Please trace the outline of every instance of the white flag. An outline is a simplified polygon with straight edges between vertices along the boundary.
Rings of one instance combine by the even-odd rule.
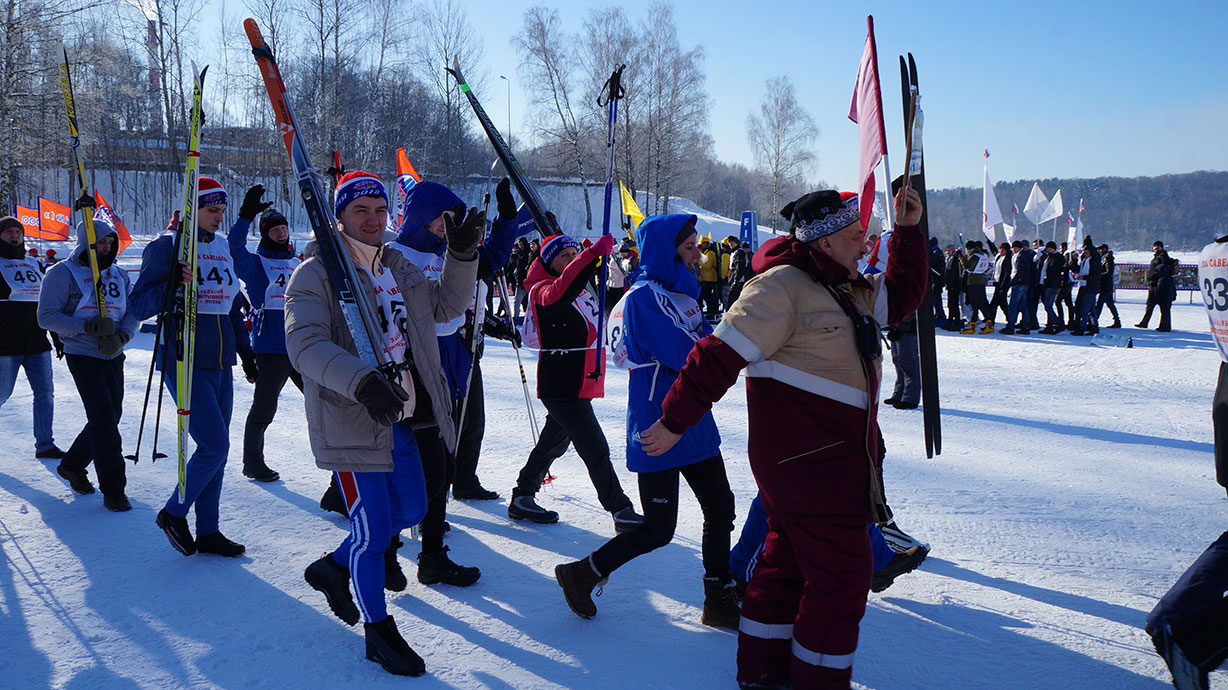
[[[994,238],[993,228],[996,224],[1004,222],[988,172],[987,163],[984,168],[983,213],[983,231],[992,242]]]
[[[1003,222],[1003,229],[1007,244],[1013,242],[1016,227],[1011,225]]]
[[[1076,242],[1077,232],[1081,231],[1081,222],[1078,226],[1069,226],[1067,243],[1068,251],[1072,250],[1076,248]]]
[[[1041,223],[1049,221],[1060,217],[1065,213],[1060,188],[1056,193],[1045,212],[1040,219]]]
[[[1038,183],[1035,182],[1024,208],[1024,215],[1035,224],[1039,225],[1048,207],[1048,200],[1039,187]]]

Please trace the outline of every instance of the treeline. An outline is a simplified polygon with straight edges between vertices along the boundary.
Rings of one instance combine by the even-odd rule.
[[[681,45],[671,4],[658,0],[636,18],[614,5],[589,11],[582,25],[565,29],[554,10],[530,7],[513,41],[521,61],[516,65],[487,65],[462,0],[251,0],[215,4],[202,0],[25,0],[0,12],[0,207],[32,203],[39,194],[70,201],[62,172],[70,167],[58,69],[60,42],[69,48],[84,154],[93,174],[114,184],[112,202],[120,213],[150,222],[166,217],[179,202],[194,65],[209,65],[204,97],[203,171],[220,177],[233,191],[255,182],[274,183],[278,198],[293,197],[293,182],[241,21],[255,16],[280,63],[303,135],[318,167],[327,167],[332,151],[341,151],[344,166],[393,175],[396,147],[403,146],[421,175],[452,185],[485,178],[493,155],[464,98],[444,69],[456,60],[499,127],[503,128],[505,77],[515,76],[530,105],[523,131],[505,133],[531,176],[591,185],[596,198],[605,170],[605,114],[595,98],[615,65],[626,64],[615,171],[652,213],[668,212],[670,198],[683,197],[732,218],[752,207],[768,218],[773,195],[788,200],[805,189],[805,167],[764,160],[758,170],[716,161],[710,134],[703,45]],[[600,223],[600,204],[590,203],[584,224]]]
[[[1200,171],[1191,173],[1129,178],[1111,177],[1063,179],[1051,178],[1038,181],[1045,194],[1051,197],[1060,188],[1065,209],[1077,217],[1080,198],[1085,206],[1082,218],[1085,234],[1090,234],[1096,243],[1107,243],[1116,249],[1149,250],[1155,240],[1163,241],[1167,247],[1182,250],[1195,250],[1228,232],[1228,172]],[[983,191],[979,186],[927,191],[930,231],[944,244],[957,242],[959,232],[966,238],[982,238],[981,223]],[[1004,217],[1011,223],[1011,208],[1014,203],[1022,210],[1035,180],[995,183],[995,191]],[[1016,237],[1029,238],[1035,237],[1036,227],[1020,212]],[[1056,224],[1058,242],[1064,241],[1069,229],[1064,215]],[[1050,240],[1053,234],[1053,220],[1040,227],[1040,238]],[[997,239],[1003,239],[1000,227]]]

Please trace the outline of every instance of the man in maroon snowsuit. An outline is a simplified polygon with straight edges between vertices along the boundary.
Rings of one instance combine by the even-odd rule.
[[[916,192],[907,188],[895,197],[898,224],[889,241],[889,262],[885,273],[863,277],[856,264],[865,252],[856,196],[829,191],[810,193],[780,211],[792,224],[792,236],[766,242],[752,261],[756,273],[713,334],[698,341],[665,399],[661,421],[641,435],[649,454],[665,452],[688,426],[695,425],[746,368],[749,460],[767,510],[769,531],[765,549],[742,606],[738,655],[738,682],[742,688],[849,688],[859,628],[871,582],[872,555],[865,524],[886,519],[876,468],[878,437],[876,414],[881,371],[880,324],[895,324],[914,313],[925,297],[928,263],[925,238],[917,226],[922,206]]]

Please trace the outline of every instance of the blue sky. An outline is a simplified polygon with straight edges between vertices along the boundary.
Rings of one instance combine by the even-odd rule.
[[[778,73],[791,76],[802,103],[823,131],[814,146],[819,161],[811,176],[847,189],[854,187],[857,165],[856,128],[846,117],[852,87],[865,36],[867,11],[874,14],[892,169],[897,173],[903,160],[898,55],[911,50],[917,60],[923,96],[927,181],[932,188],[981,185],[982,150],[991,149],[990,171],[994,180],[1151,175],[1228,167],[1228,0],[1180,1],[1167,3],[1029,0],[1025,2],[942,2],[931,0],[826,3],[798,1],[678,0],[674,7],[682,46],[705,46],[711,129],[719,159],[752,165],[744,121],[761,99],[765,80]],[[519,60],[510,42],[531,2],[465,0],[471,24],[484,42],[486,75],[485,105],[501,128],[506,120],[506,85],[497,76],[510,76],[513,130],[522,137],[525,100],[516,68]],[[593,0],[543,3],[558,10],[566,31],[578,32],[589,9],[610,4]],[[648,0],[619,2],[633,23],[647,16]]]

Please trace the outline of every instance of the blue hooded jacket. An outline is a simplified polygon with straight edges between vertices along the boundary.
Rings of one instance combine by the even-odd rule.
[[[247,249],[246,242],[251,221],[239,217],[230,229],[227,238],[236,273],[243,282],[245,291],[252,306],[253,322],[251,338],[255,352],[286,354],[284,326],[285,312],[280,309],[263,309],[269,282],[268,275],[260,257],[277,260],[294,258],[293,251],[280,252],[260,245],[254,254]]]
[[[628,399],[626,456],[628,469],[635,472],[652,472],[681,467],[717,456],[720,451],[720,437],[712,412],[706,412],[698,424],[686,430],[676,445],[663,455],[653,457],[644,452],[638,440],[640,432],[648,428],[662,416],[661,402],[676,379],[695,342],[712,332],[711,326],[699,315],[698,326],[692,325],[700,307],[695,303],[695,313],[679,314],[673,302],[658,294],[649,283],[654,283],[668,292],[677,293],[694,302],[700,292],[699,281],[677,256],[675,239],[685,225],[696,221],[695,215],[673,214],[648,217],[636,229],[641,273],[624,299],[624,337],[628,358],[635,364],[660,364],[631,369]]]
[[[446,186],[433,181],[424,181],[415,185],[407,195],[396,242],[415,250],[442,257],[447,247],[446,240],[428,231],[427,226],[446,211],[465,203]],[[535,227],[530,221],[527,225],[521,222],[521,216],[527,215],[527,210],[523,209],[513,221],[494,220],[485,240],[477,249],[479,264],[477,276],[479,280],[486,278],[508,261],[515,240]],[[441,361],[454,401],[464,397],[472,361],[466,340],[459,331],[438,338]]]

